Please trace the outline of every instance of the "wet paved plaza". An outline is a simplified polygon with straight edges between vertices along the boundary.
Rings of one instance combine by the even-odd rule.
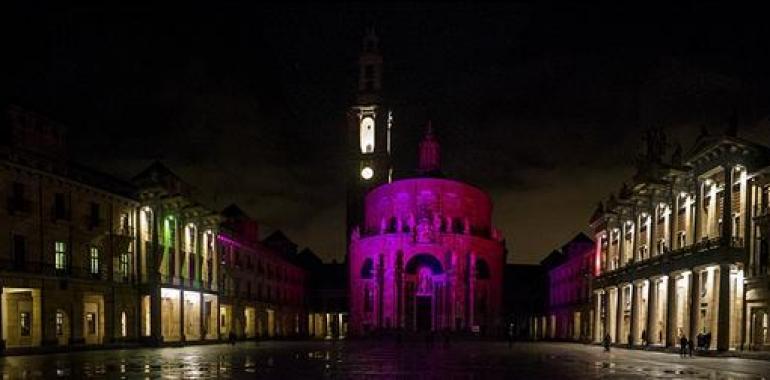
[[[563,379],[567,378],[608,379],[660,378],[671,379],[693,378],[704,379],[770,379],[770,361],[732,358],[710,358],[700,357],[681,359],[674,354],[614,349],[609,355],[598,347],[573,344],[517,343],[510,349],[503,342],[454,342],[447,349],[438,343],[431,349],[419,343],[336,342],[282,342],[240,343],[236,345],[191,346],[179,348],[113,350],[0,358],[1,379],[44,378],[174,379],[221,378],[250,379],[272,378],[279,379],[317,378],[336,379],[525,379],[540,378]]]

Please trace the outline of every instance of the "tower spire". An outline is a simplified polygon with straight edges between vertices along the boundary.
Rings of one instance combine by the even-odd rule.
[[[359,60],[359,72],[358,89],[359,101],[364,101],[369,102],[378,100],[378,96],[382,86],[382,57],[379,50],[379,39],[375,32],[373,27],[366,29],[362,42],[362,51]]]
[[[423,175],[436,174],[440,172],[440,146],[433,132],[432,121],[429,120],[426,127],[425,134],[419,145],[419,163],[418,172]]]

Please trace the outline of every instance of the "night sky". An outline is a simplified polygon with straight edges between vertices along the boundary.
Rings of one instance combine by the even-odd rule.
[[[346,112],[354,96],[357,57],[365,27],[375,25],[385,60],[384,86],[394,109],[394,157],[397,171],[408,174],[415,164],[417,141],[430,118],[442,144],[444,173],[488,189],[495,203],[495,221],[507,238],[510,262],[535,263],[584,228],[596,204],[631,176],[643,129],[660,126],[687,151],[701,127],[720,134],[733,113],[738,115],[740,136],[770,144],[770,24],[762,11],[692,3],[679,6],[641,6],[500,4],[479,6],[433,4],[244,6],[234,3],[198,7],[183,3],[163,8],[135,5],[122,8],[17,6],[2,4],[3,69],[0,75],[2,100],[51,116],[68,126],[72,159],[127,179],[158,158],[198,190],[197,199],[216,210],[235,202],[269,229],[280,228],[301,245],[310,247],[326,260],[344,258]]]

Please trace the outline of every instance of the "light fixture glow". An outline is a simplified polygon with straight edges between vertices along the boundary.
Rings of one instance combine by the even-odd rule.
[[[361,172],[361,177],[366,180],[368,180],[372,178],[374,173],[372,168],[367,166],[368,167],[364,167]]]

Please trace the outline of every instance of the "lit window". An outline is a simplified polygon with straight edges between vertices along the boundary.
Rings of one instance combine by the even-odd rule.
[[[31,317],[29,312],[21,312],[19,317],[20,333],[21,336],[30,336],[31,330]]]
[[[62,270],[66,269],[67,263],[66,243],[61,241],[55,241],[55,268],[58,270]]]
[[[56,314],[56,335],[58,336],[62,336],[64,332],[63,333],[64,327],[64,315],[62,311],[57,311]]]
[[[100,271],[100,253],[98,248],[96,247],[90,247],[90,272],[93,274],[98,274]]]
[[[125,312],[122,312],[121,315],[121,335],[122,337],[126,337],[127,335],[127,316]]]
[[[362,119],[360,126],[360,147],[362,153],[371,153],[374,151],[375,135],[375,124],[374,120],[371,116],[367,116]]]
[[[86,322],[88,334],[92,335],[96,334],[96,317],[95,313],[86,313]]]
[[[124,277],[128,277],[130,273],[130,257],[132,253],[133,244],[129,243],[128,247],[126,252],[121,253],[119,259],[119,270],[120,274]]]

